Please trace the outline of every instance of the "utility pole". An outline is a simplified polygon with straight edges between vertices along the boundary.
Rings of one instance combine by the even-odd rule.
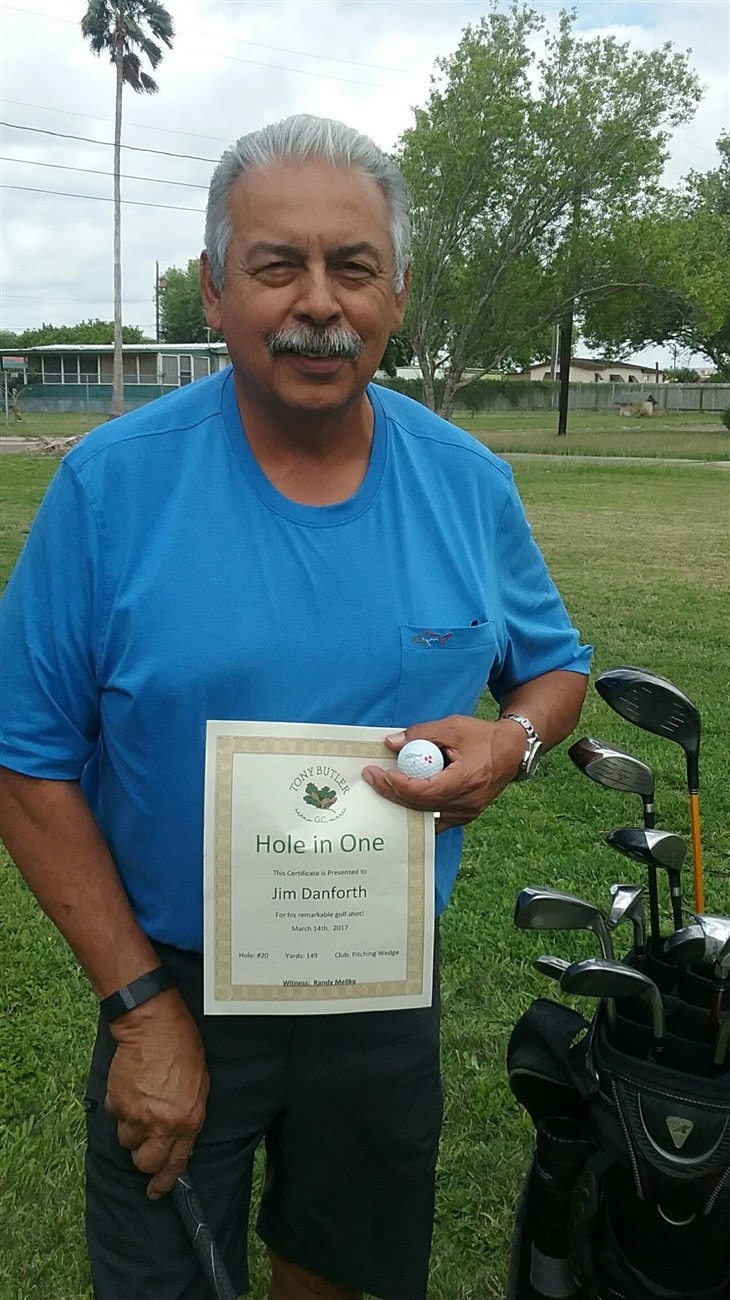
[[[573,315],[573,303],[564,315],[560,323],[560,341],[559,345],[560,365],[560,378],[558,436],[566,436],[569,398],[570,369],[572,354]]]
[[[160,277],[159,270],[159,261],[155,262],[155,305],[156,319],[155,330],[156,342],[160,342],[160,293],[166,289],[167,281],[165,277]]]
[[[581,192],[577,188],[574,195],[572,217],[569,238],[569,290],[570,296],[569,305],[560,322],[560,341],[559,346],[560,368],[559,416],[557,433],[559,437],[567,435],[567,428],[569,397],[570,369],[572,354],[572,341],[576,283],[574,262],[575,244],[580,226],[581,206]]]

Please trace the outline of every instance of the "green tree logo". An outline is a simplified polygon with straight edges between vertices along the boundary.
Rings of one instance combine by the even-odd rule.
[[[305,788],[304,802],[318,809],[329,809],[337,802],[337,796],[334,790],[326,786],[319,788],[311,781]]]

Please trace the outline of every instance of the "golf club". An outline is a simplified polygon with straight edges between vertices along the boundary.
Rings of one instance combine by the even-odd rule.
[[[610,932],[625,920],[630,920],[633,928],[633,943],[635,963],[638,969],[644,969],[646,958],[646,934],[642,887],[628,884],[611,884],[610,889],[612,904],[606,920]]]
[[[701,928],[706,937],[722,945],[730,938],[730,917],[710,915],[697,912],[691,918],[692,922]]]
[[[594,738],[585,736],[574,743],[568,750],[569,757],[583,773],[598,784],[607,788],[640,795],[642,799],[644,827],[652,830],[655,825],[654,792],[655,786],[653,773],[650,767],[634,756]],[[649,897],[652,937],[655,942],[660,929],[656,867],[652,863],[648,869]]]
[[[570,964],[566,959],[551,955],[541,955],[533,961],[534,968],[540,973],[559,982],[563,974]]]
[[[609,960],[614,960],[613,945],[604,914],[598,908],[586,901],[565,892],[530,885],[522,890],[517,900],[514,917],[517,928],[529,930],[590,930],[598,939],[603,957]]]
[[[681,867],[686,855],[686,845],[682,838],[669,832],[652,829],[622,827],[611,831],[606,837],[606,843],[620,853],[647,866],[660,867],[667,872],[675,928],[683,925],[681,903]],[[653,914],[651,920],[652,944],[657,951],[661,948],[661,934]]]
[[[705,937],[707,954],[705,960],[713,963],[713,972],[716,983],[716,990],[711,1013],[712,1025],[719,1030],[721,1024],[722,1013],[730,970],[730,918],[697,914],[692,918],[701,929]]]
[[[630,667],[619,667],[600,674],[595,683],[599,695],[622,717],[643,729],[672,740],[683,748],[686,758],[694,874],[694,897],[696,910],[702,911],[704,907],[704,887],[699,806],[699,757],[701,726],[699,711],[693,702],[671,681],[644,670]]]
[[[653,1041],[652,1049],[655,1059],[661,1058],[664,1044],[664,1010],[660,991],[653,981],[641,972],[619,963],[596,958],[590,958],[573,963],[561,978],[561,989],[567,993],[596,997],[605,1000],[627,997],[643,997],[651,1006]]]
[[[682,965],[704,962],[707,958],[707,939],[701,927],[695,924],[676,931],[665,940],[663,954],[664,958]]]
[[[238,1300],[238,1293],[234,1287],[209,1228],[190,1179],[190,1176],[186,1170],[176,1181],[171,1194],[182,1223],[194,1249],[201,1271],[217,1300]]]

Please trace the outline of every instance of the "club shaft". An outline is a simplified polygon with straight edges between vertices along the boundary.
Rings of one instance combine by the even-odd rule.
[[[704,884],[703,863],[700,826],[699,793],[691,790],[690,795],[690,809],[691,841],[693,861],[694,899],[696,913],[704,913]]]
[[[650,929],[653,947],[659,952],[661,946],[661,926],[658,893],[658,879],[656,866],[648,863],[648,891],[650,922]],[[655,829],[656,821],[653,799],[649,801],[643,799],[643,816],[645,829]]]
[[[683,929],[682,901],[681,886],[681,873],[677,870],[669,869],[667,873],[669,878],[671,906],[675,931]]]

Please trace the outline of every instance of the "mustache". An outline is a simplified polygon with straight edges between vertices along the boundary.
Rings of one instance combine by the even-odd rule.
[[[323,358],[338,357],[356,360],[361,354],[364,346],[361,337],[354,331],[341,326],[322,329],[311,326],[300,325],[282,329],[268,336],[266,342],[272,357],[285,353],[295,353]]]

